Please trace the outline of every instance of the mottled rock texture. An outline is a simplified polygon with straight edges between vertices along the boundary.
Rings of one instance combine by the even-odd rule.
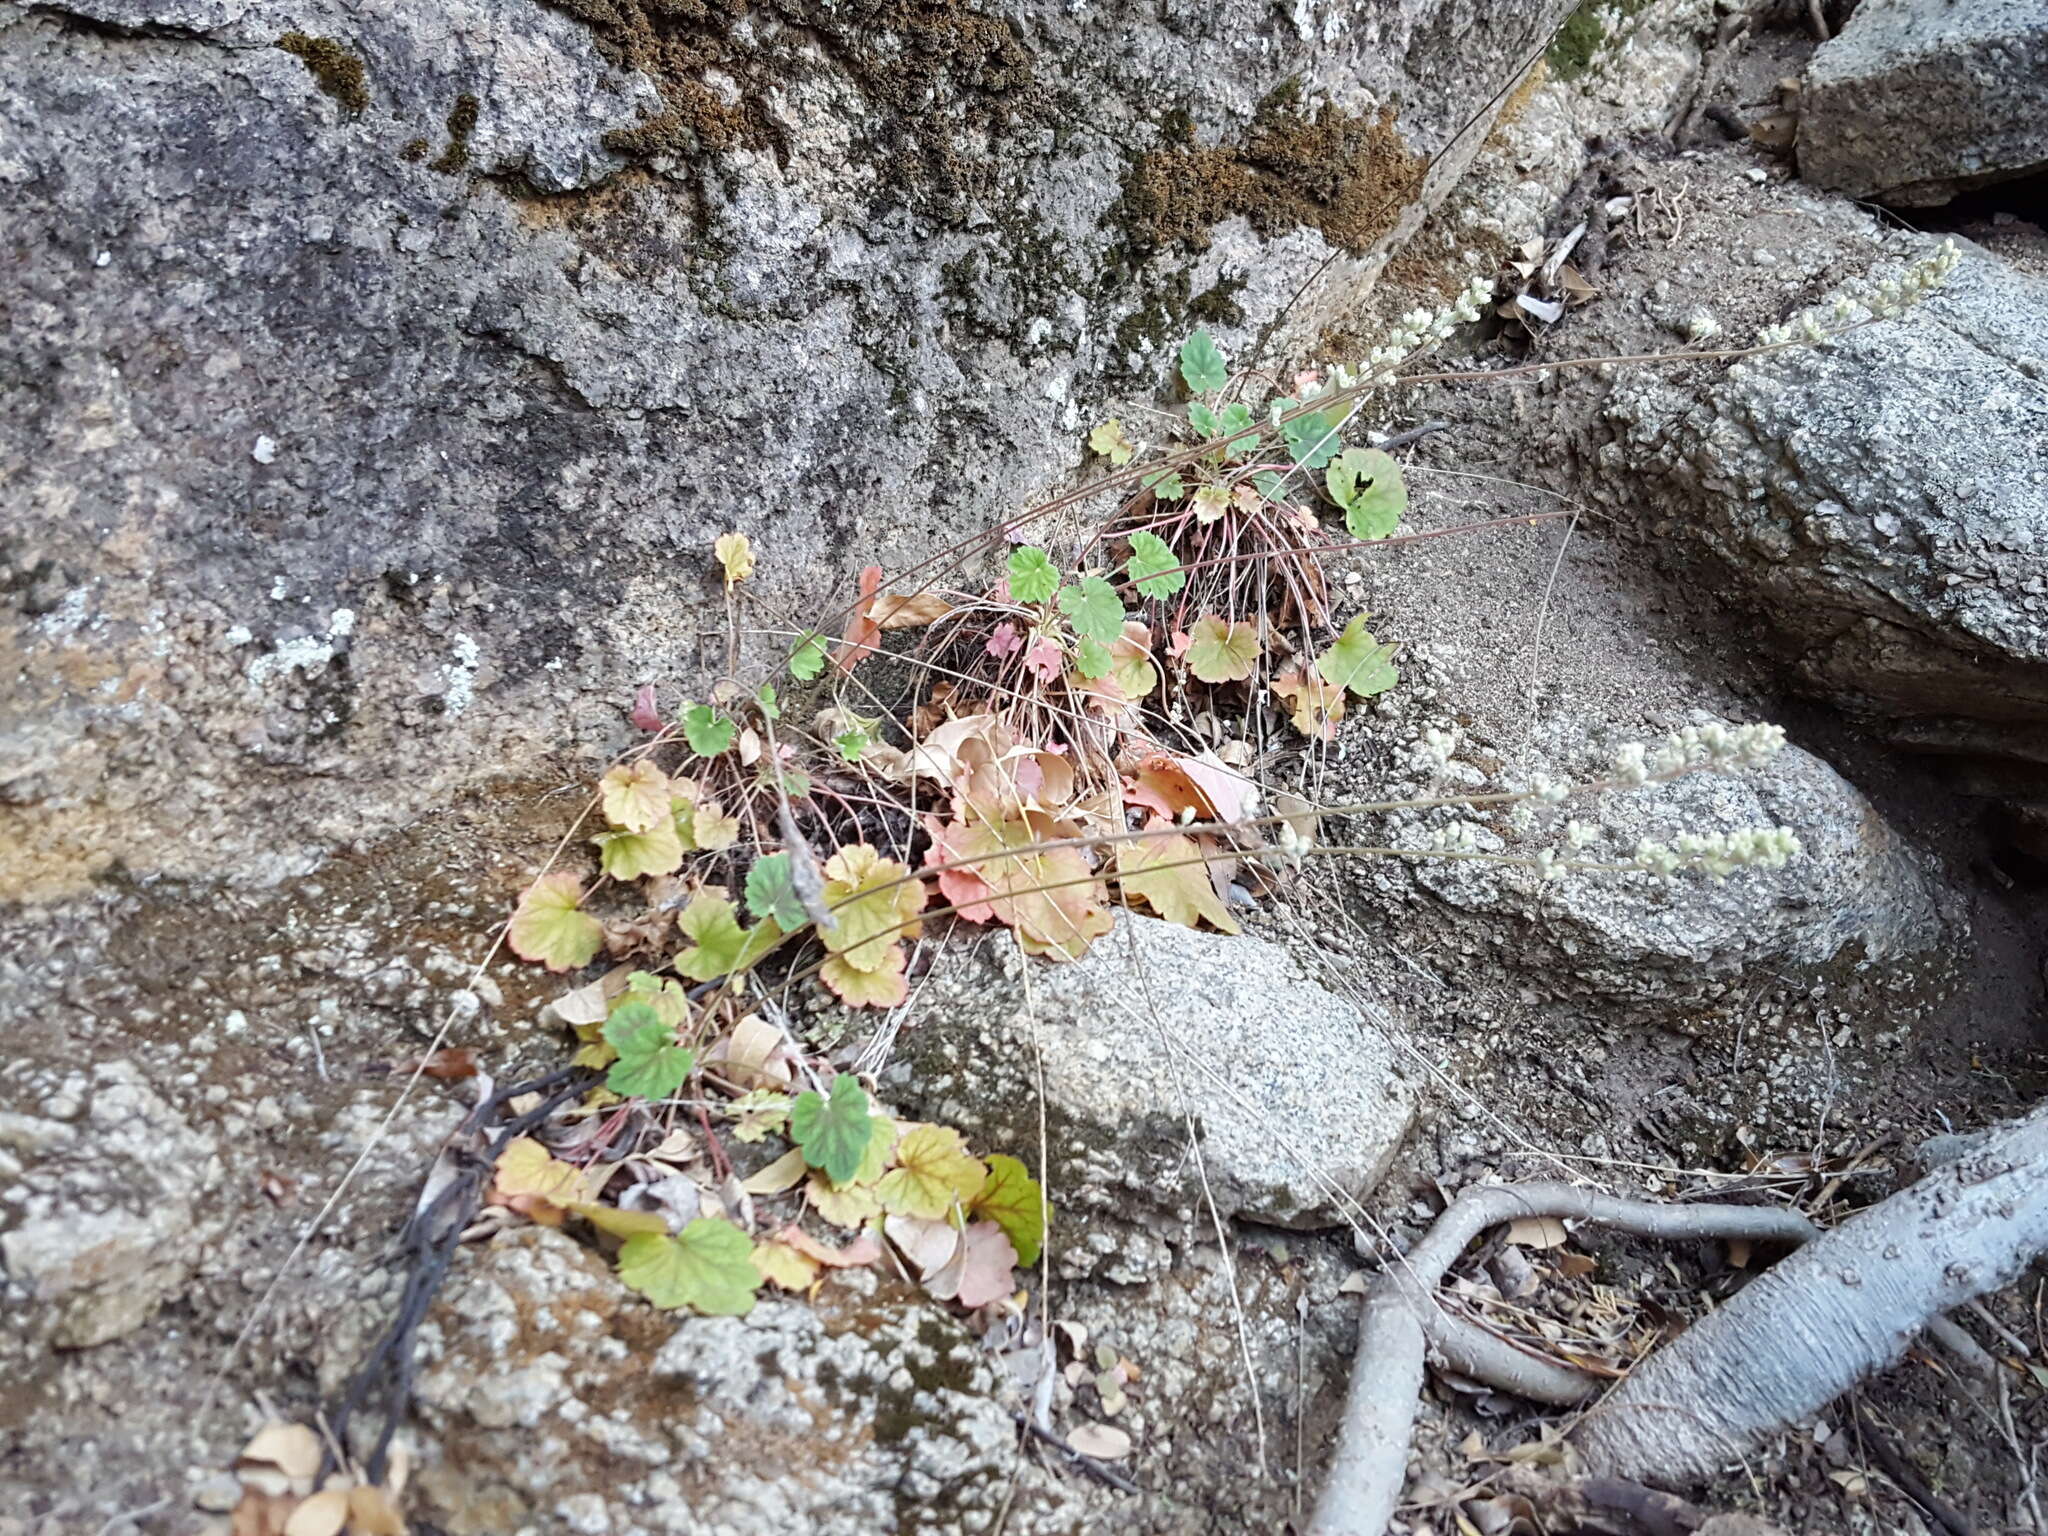
[[[1533,57],[1561,8],[1428,0],[1166,6],[1153,12],[940,0],[778,0],[748,11],[604,0],[286,6],[269,0],[82,0],[0,9],[0,181],[9,210],[0,273],[0,508],[0,897],[60,895],[103,873],[277,879],[491,774],[530,771],[550,751],[614,746],[636,684],[698,681],[701,647],[723,648],[708,543],[728,527],[752,534],[765,557],[748,626],[772,631],[820,611],[854,564],[920,559],[1072,472],[1098,403],[1159,388],[1172,346],[1205,321],[1240,355],[1300,350],[1374,271],[1482,138],[1495,95]]]
[[[1941,204],[1967,189],[2048,169],[2048,10],[2036,0],[1863,0],[1838,36],[1818,48],[1807,71],[1797,134],[1798,165],[1805,179],[1830,191],[1907,206]]]

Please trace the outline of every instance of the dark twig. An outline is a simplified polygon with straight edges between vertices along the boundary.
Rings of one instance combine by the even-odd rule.
[[[451,1150],[459,1169],[450,1182],[408,1220],[399,1241],[399,1255],[410,1271],[391,1326],[356,1371],[333,1418],[335,1440],[346,1446],[349,1420],[375,1397],[381,1400],[383,1423],[364,1470],[372,1483],[382,1482],[390,1445],[409,1409],[414,1381],[416,1335],[445,1279],[462,1236],[478,1210],[499,1154],[510,1141],[540,1126],[563,1104],[588,1088],[594,1078],[588,1069],[572,1067],[496,1091],[473,1110],[459,1126]],[[533,1092],[545,1095],[541,1102],[507,1122],[480,1150],[476,1143],[491,1120],[514,1099]]]
[[[1416,427],[1388,437],[1378,445],[1384,451],[1390,452],[1410,445],[1437,432],[1449,430],[1451,423],[1432,419]]]
[[[1969,1520],[1936,1495],[1889,1438],[1878,1429],[1860,1407],[1852,1404],[1851,1415],[1862,1445],[1871,1455],[1888,1478],[1930,1517],[1952,1536],[1976,1536]]]

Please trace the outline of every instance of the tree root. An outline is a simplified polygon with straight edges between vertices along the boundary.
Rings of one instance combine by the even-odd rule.
[[[1582,1402],[1600,1387],[1599,1378],[1531,1356],[1474,1326],[1448,1317],[1435,1304],[1433,1290],[1470,1241],[1492,1226],[1527,1216],[1576,1217],[1649,1238],[1733,1238],[1801,1244],[1816,1235],[1812,1225],[1796,1213],[1777,1209],[1710,1205],[1670,1205],[1614,1197],[1552,1181],[1471,1189],[1454,1201],[1405,1259],[1392,1262],[1367,1291],[1356,1361],[1336,1450],[1309,1529],[1313,1536],[1379,1536],[1393,1512],[1403,1483],[1426,1354],[1433,1346],[1441,1360],[1490,1385],[1560,1405]]]
[[[1870,1373],[1896,1361],[1915,1337],[1946,1312],[2012,1282],[2048,1244],[2048,1102],[2025,1117],[1969,1141],[1968,1150],[1902,1191],[1855,1216],[1763,1274],[1668,1347],[1644,1362],[1577,1428],[1574,1438],[1592,1468],[1607,1475],[1671,1482],[1700,1478],[1789,1424],[1812,1414]]]

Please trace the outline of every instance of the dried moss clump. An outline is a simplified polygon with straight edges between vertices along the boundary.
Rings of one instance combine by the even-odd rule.
[[[1256,118],[1241,148],[1161,149],[1141,157],[1126,184],[1121,213],[1135,247],[1152,250],[1177,244],[1206,250],[1214,224],[1231,216],[1245,216],[1262,236],[1271,237],[1299,227],[1314,227],[1335,247],[1364,250],[1390,229],[1419,192],[1428,163],[1401,139],[1390,108],[1373,117],[1349,115],[1327,106],[1308,119],[1273,103]]]
[[[443,153],[429,165],[430,170],[454,175],[466,168],[469,162],[469,142],[479,117],[480,103],[474,94],[462,93],[445,121],[449,141]]]
[[[293,31],[276,39],[275,46],[299,58],[321,91],[338,102],[352,116],[359,116],[371,103],[365,66],[360,58],[335,39]]]

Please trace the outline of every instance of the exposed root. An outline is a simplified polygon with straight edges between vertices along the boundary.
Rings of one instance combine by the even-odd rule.
[[[1381,1536],[1401,1492],[1426,1353],[1432,1345],[1446,1362],[1491,1385],[1553,1403],[1572,1404],[1591,1396],[1598,1379],[1524,1353],[1476,1328],[1447,1317],[1434,1302],[1432,1291],[1469,1242],[1490,1227],[1527,1216],[1577,1217],[1645,1237],[1671,1239],[1732,1238],[1802,1244],[1816,1235],[1811,1223],[1797,1213],[1780,1209],[1713,1205],[1674,1205],[1620,1198],[1555,1182],[1537,1182],[1470,1189],[1451,1205],[1405,1259],[1391,1263],[1366,1294],[1356,1361],[1336,1449],[1310,1527],[1313,1536]]]

